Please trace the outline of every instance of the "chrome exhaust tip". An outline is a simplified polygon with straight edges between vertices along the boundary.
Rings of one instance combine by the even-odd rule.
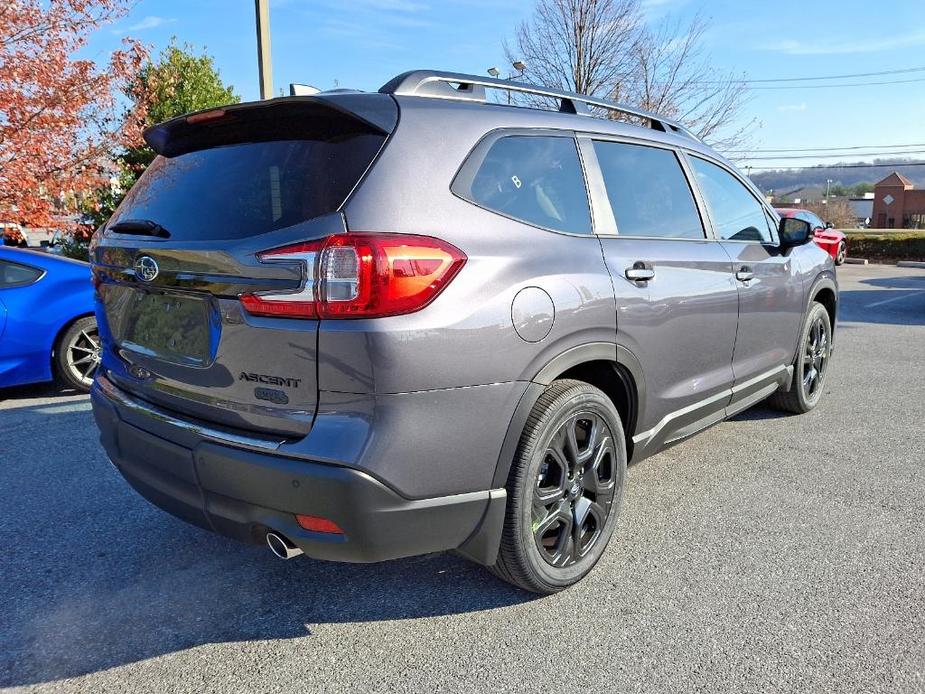
[[[272,531],[266,534],[266,540],[269,547],[273,554],[282,559],[288,560],[303,554],[303,551],[286,538]]]

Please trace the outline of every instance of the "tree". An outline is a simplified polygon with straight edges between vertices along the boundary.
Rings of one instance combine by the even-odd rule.
[[[516,33],[513,48],[505,44],[505,51],[510,61],[521,58],[528,66],[531,80],[546,86],[555,86],[585,95],[610,96],[619,85],[626,82],[635,71],[636,63],[633,47],[642,28],[642,16],[638,0],[538,0],[531,18],[521,23]]]
[[[144,115],[141,127],[147,127],[170,119],[186,113],[239,102],[240,98],[234,91],[233,87],[224,84],[211,56],[205,54],[197,55],[193,46],[187,43],[180,47],[174,37],[155,62],[150,62],[143,66],[125,93],[133,103],[143,107],[135,111]],[[130,156],[122,158],[129,161],[136,167],[143,164],[142,171],[154,158],[153,150],[139,142],[139,146],[130,152]]]
[[[154,159],[155,154],[142,140],[140,134],[144,128],[186,113],[239,102],[240,98],[232,87],[224,84],[211,56],[197,53],[192,45],[177,46],[175,37],[155,60],[144,64],[126,86],[125,93],[131,105],[126,113],[136,118],[133,131],[137,136],[114,157],[118,171],[116,186],[105,185],[99,188],[95,197],[84,209],[97,226],[106,221],[141,174]]]
[[[803,203],[800,207],[811,211],[825,221],[831,223],[837,228],[855,228],[857,221],[854,211],[846,198],[830,198],[827,203],[820,201]]]
[[[81,195],[95,188],[101,180],[100,159],[125,137],[138,136],[132,129],[139,116],[133,112],[128,120],[120,117],[114,96],[141,64],[146,52],[138,43],[128,38],[103,66],[89,59],[75,57],[93,31],[125,14],[128,0],[15,0],[0,4],[0,196],[0,221],[13,221],[39,227],[59,222],[60,213],[74,211]]]
[[[739,78],[716,71],[703,56],[704,35],[708,27],[707,21],[698,14],[688,25],[668,18],[654,26],[647,25],[640,0],[537,0],[532,16],[521,24],[516,33],[513,47],[505,45],[508,58],[526,61],[532,81],[581,93],[629,103],[681,121],[696,134],[722,149],[740,144],[748,126],[737,125],[748,95],[744,82]]]

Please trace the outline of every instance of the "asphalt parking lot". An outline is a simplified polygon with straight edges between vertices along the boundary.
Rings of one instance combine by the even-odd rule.
[[[925,270],[877,266],[846,266],[839,270],[842,298],[837,347],[822,404],[810,414],[795,418],[758,407],[630,469],[622,522],[602,562],[583,584],[556,596],[541,599],[519,592],[458,557],[438,555],[367,566],[275,559],[265,548],[244,546],[186,525],[147,504],[120,479],[99,448],[87,398],[37,388],[0,391],[0,542],[4,553],[0,568],[0,687],[51,692],[310,691],[525,691],[925,692],[925,275]]]

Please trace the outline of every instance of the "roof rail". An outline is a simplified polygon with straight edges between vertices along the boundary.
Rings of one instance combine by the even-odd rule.
[[[457,73],[426,70],[415,70],[398,75],[381,87],[378,92],[402,96],[413,96],[486,103],[486,87],[490,88],[560,99],[559,112],[589,116],[593,115],[589,107],[593,106],[642,119],[653,129],[665,132],[680,134],[699,141],[697,137],[681,124],[673,120],[639,108],[567,91],[508,80]]]

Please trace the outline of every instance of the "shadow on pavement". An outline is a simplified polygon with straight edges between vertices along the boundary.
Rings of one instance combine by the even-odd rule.
[[[750,421],[775,420],[795,416],[790,413],[777,410],[759,404],[732,417],[727,421]]]
[[[840,292],[840,304],[838,316],[840,322],[861,322],[875,324],[920,326],[925,324],[925,282],[920,282],[913,288],[898,288],[871,290],[849,290]]]
[[[60,397],[81,395],[81,393],[71,388],[66,388],[53,382],[33,384],[4,388],[0,388],[0,402],[26,400],[36,398]]]
[[[1,578],[7,601],[0,615],[0,687],[27,685],[80,676],[208,643],[310,637],[314,624],[394,620],[486,610],[528,601],[534,597],[502,583],[482,568],[447,553],[371,565],[336,564],[301,558],[283,563],[263,547],[243,545],[189,526],[154,508],[132,491],[104,458],[89,410],[55,413],[39,445],[27,425],[6,429],[0,479],[6,513],[0,515],[0,536],[5,552]],[[15,410],[23,425],[31,418],[48,417],[38,407]]]
[[[925,290],[925,273],[918,275],[903,277],[894,277],[872,278],[861,280],[860,283],[871,286],[884,288],[899,289]]]

